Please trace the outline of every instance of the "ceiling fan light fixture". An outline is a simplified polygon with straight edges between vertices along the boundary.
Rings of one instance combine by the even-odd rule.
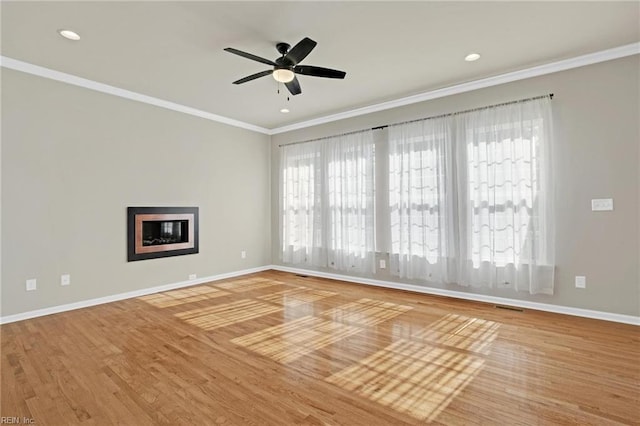
[[[279,68],[281,69],[275,69],[272,74],[274,79],[279,82],[284,83],[292,82],[295,77],[295,75],[293,71],[289,69],[283,68]]]

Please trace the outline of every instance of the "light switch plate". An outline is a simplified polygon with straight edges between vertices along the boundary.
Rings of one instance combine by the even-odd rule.
[[[613,199],[609,198],[607,199],[592,199],[591,202],[592,207],[592,211],[612,211],[613,209]]]
[[[586,277],[584,276],[576,276],[575,279],[575,287],[578,288],[586,288]]]

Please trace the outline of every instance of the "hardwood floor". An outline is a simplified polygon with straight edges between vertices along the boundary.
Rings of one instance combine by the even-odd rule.
[[[32,419],[35,425],[157,425],[287,425],[291,424],[394,425],[427,423],[453,425],[486,424],[496,425],[573,424],[585,425],[640,424],[640,327],[534,311],[517,312],[498,309],[491,305],[269,271],[257,274],[4,325],[1,329],[1,416]]]

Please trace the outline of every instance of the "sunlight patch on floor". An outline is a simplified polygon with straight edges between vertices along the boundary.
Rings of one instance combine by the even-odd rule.
[[[326,381],[383,405],[421,420],[432,421],[454,399],[481,370],[484,365],[484,359],[473,355],[405,340],[399,340],[364,359],[356,364],[328,377]]]
[[[489,353],[489,348],[497,336],[497,331],[501,324],[491,321],[453,314],[449,314],[412,336],[429,342],[452,347],[458,349],[480,353],[485,355]]]
[[[283,282],[262,278],[257,277],[255,278],[240,279],[227,282],[220,283],[216,283],[215,286],[221,288],[237,292],[240,292],[264,288],[276,285],[281,285],[285,283],[281,283]]]
[[[322,315],[329,318],[334,321],[366,326],[373,326],[407,312],[413,309],[412,307],[393,303],[367,299],[360,299],[360,300],[342,305],[324,312]]]
[[[140,297],[138,299],[157,307],[163,308],[215,298],[231,294],[231,293],[205,285],[195,287],[173,290]]]
[[[268,295],[260,296],[257,298],[269,302],[280,304],[287,307],[295,307],[306,303],[310,303],[329,297],[337,295],[338,293],[327,291],[310,289],[305,287],[301,287],[297,289],[291,289],[272,293]]]
[[[361,331],[359,328],[311,316],[307,316],[276,326],[272,327],[237,338],[233,339],[232,342],[284,364],[294,361],[301,357]]]
[[[210,330],[249,320],[273,313],[282,311],[283,308],[252,300],[246,299],[230,303],[191,310],[176,314],[174,315],[190,324],[197,326],[206,330]]]

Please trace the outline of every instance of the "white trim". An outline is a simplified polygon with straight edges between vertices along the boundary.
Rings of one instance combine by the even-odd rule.
[[[640,42],[630,44],[606,50],[538,66],[456,85],[438,89],[398,99],[351,110],[275,128],[269,130],[271,135],[292,131],[344,119],[412,104],[476,90],[534,77],[625,57],[640,54]]]
[[[0,324],[4,324],[44,316],[103,304],[142,296],[191,286],[235,277],[273,269],[270,265],[226,273],[175,283],[157,286],[93,299],[61,305],[35,310],[17,314],[0,317]]]
[[[350,276],[296,268],[278,265],[268,265],[259,267],[226,273],[175,283],[157,286],[68,304],[61,305],[0,317],[0,325],[93,306],[191,286],[235,277],[270,270],[274,270],[312,276],[374,286],[456,298],[532,309],[549,312],[616,322],[636,325],[640,325],[640,317],[549,304],[455,291],[387,281]]]
[[[169,101],[112,86],[58,71],[25,62],[4,56],[0,56],[0,66],[6,68],[15,70],[50,79],[108,94],[144,103],[213,121],[269,135],[271,130],[259,126],[222,116]]]
[[[640,325],[640,317],[564,306],[484,295],[454,291],[429,287],[372,279],[329,273],[277,265],[271,265],[271,269],[280,271],[338,280],[348,282],[415,292],[483,302],[487,303],[505,305],[575,316],[590,318],[634,325]]]
[[[640,41],[626,45],[551,63],[434,90],[413,95],[395,100],[372,105],[275,128],[269,129],[183,105],[134,92],[32,64],[0,55],[0,67],[11,69],[70,84],[179,112],[268,135],[273,135],[385,110],[489,87],[575,68],[625,57],[640,54]]]

